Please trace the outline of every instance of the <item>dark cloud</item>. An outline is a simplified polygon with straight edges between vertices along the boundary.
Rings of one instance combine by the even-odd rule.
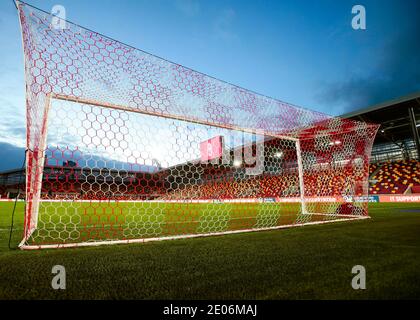
[[[12,169],[21,168],[25,154],[25,149],[23,148],[17,147],[8,143],[0,142],[0,171],[2,171]]]
[[[406,27],[402,29],[386,43],[384,43],[381,49],[377,54],[378,58],[366,76],[354,75],[350,75],[346,81],[329,84],[323,87],[318,97],[320,102],[332,106],[339,106],[342,110],[334,110],[344,113],[395,98],[420,90],[420,19],[416,18]]]

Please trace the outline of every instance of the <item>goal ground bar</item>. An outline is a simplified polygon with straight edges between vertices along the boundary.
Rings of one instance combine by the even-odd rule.
[[[97,241],[91,242],[56,244],[34,245],[20,245],[19,248],[25,250],[47,249],[66,248],[86,247],[93,246],[97,246],[115,244],[122,244],[143,243],[155,241],[174,240],[214,236],[250,232],[267,231],[287,228],[296,227],[301,227],[309,225],[313,225],[330,223],[337,222],[370,219],[370,216],[352,216],[352,218],[348,218],[324,221],[319,221],[300,223],[292,224],[270,227],[254,229],[233,230],[220,232],[209,233],[193,234],[173,236],[159,237],[137,239],[117,240]]]

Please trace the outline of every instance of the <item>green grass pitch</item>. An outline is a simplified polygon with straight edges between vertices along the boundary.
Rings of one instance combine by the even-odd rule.
[[[420,298],[420,204],[371,204],[369,210],[372,219],[267,231],[200,238],[126,245],[118,245],[69,249],[26,251],[8,249],[9,230],[13,203],[2,202],[0,206],[0,299],[102,299],[106,298],[125,299],[301,299],[349,299]],[[67,274],[67,289],[58,291],[51,288],[52,267],[58,264],[65,266]],[[351,286],[351,270],[354,265],[362,265],[366,267],[367,290],[354,290]],[[16,246],[22,236],[23,203],[18,203],[12,244]]]
[[[280,226],[306,222],[318,222],[349,218],[341,215],[300,215],[300,203],[294,203],[209,203],[128,202],[60,202],[62,203],[44,201],[40,205],[38,227],[28,241],[29,244],[52,244],[63,243],[67,244],[84,242],[93,239],[100,241],[114,239],[139,239],[220,232]],[[315,207],[321,208],[318,203]]]

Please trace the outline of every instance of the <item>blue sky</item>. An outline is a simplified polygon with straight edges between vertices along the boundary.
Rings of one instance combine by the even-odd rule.
[[[32,4],[49,12],[54,4],[63,5],[66,9],[67,19],[136,47],[213,76],[266,95],[301,106],[334,115],[338,115],[420,90],[420,24],[417,16],[420,8],[419,1],[394,1],[388,0],[366,1],[322,1],[294,0],[287,1],[239,0],[235,1],[209,0],[202,1],[186,0],[32,0]],[[23,64],[20,32],[16,10],[12,1],[0,0],[0,134],[0,170],[20,166],[20,157],[25,137],[25,118]],[[352,15],[351,10],[354,4],[364,4],[367,14],[367,30],[352,30],[351,23]]]

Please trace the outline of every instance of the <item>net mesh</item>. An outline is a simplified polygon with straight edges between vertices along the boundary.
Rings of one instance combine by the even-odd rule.
[[[152,55],[66,21],[64,28],[56,28],[52,23],[52,15],[18,1],[19,14],[22,28],[27,92],[27,143],[26,208],[23,247],[53,245],[80,244],[212,234],[272,228],[309,223],[319,223],[367,216],[367,193],[369,157],[377,126],[333,117],[305,109],[246,90]]]

